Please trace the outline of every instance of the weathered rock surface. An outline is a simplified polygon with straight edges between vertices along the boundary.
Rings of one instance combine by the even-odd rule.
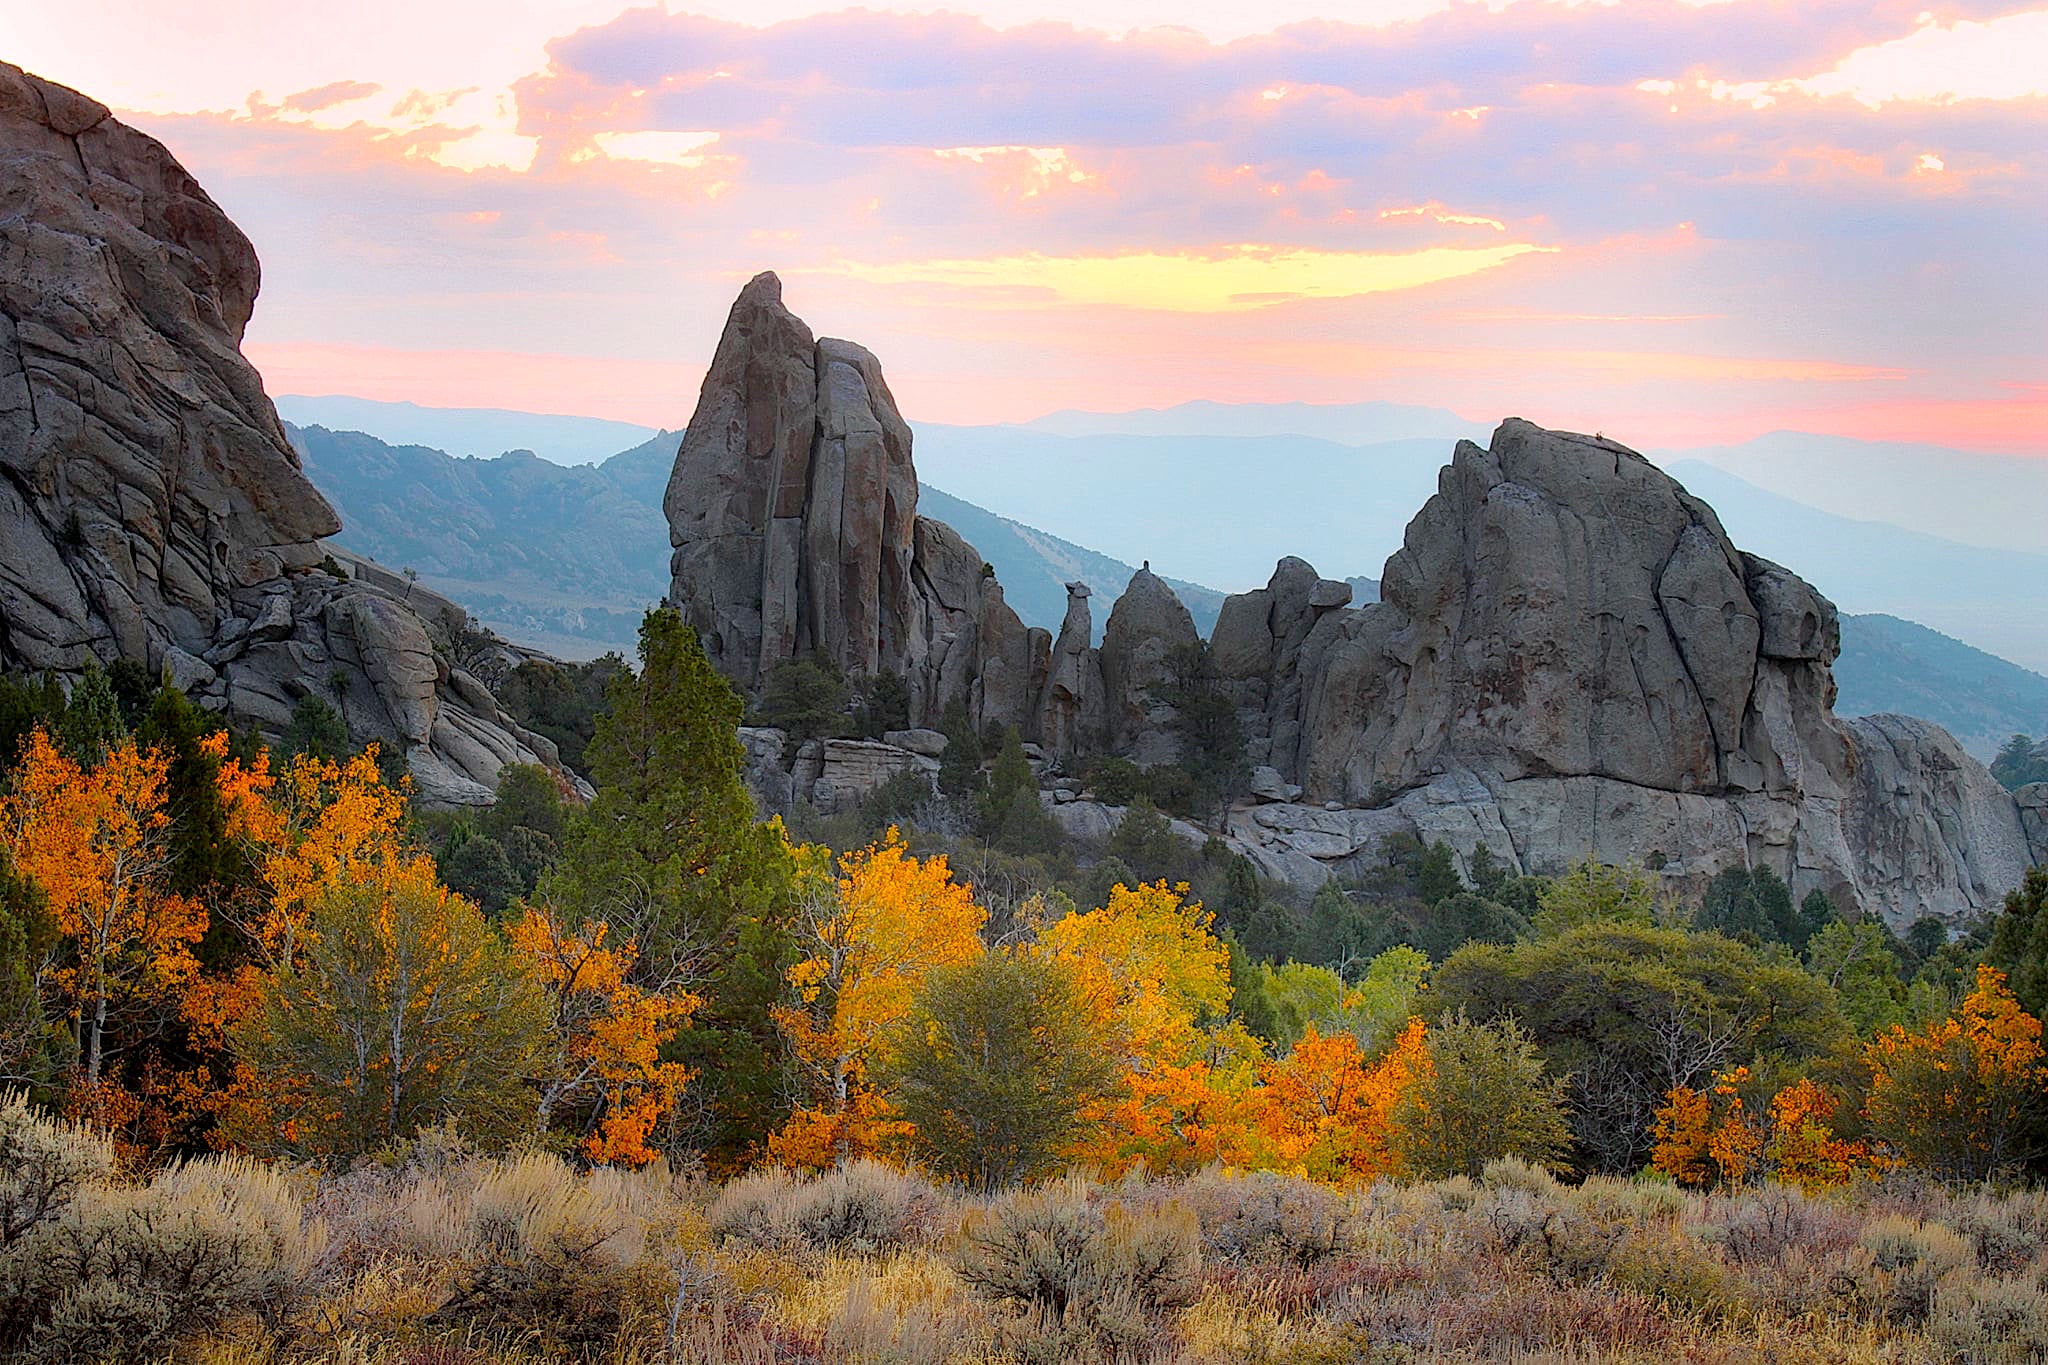
[[[1112,608],[1100,652],[1102,687],[1110,743],[1115,752],[1129,755],[1142,766],[1175,762],[1180,756],[1180,742],[1173,730],[1174,709],[1157,696],[1177,652],[1200,644],[1191,615],[1171,588],[1146,566],[1135,573]]]
[[[784,730],[765,727],[741,727],[739,734],[747,755],[747,783],[763,814],[789,815],[800,801],[827,815],[853,809],[868,794],[902,773],[916,773],[931,786],[940,767],[937,754],[928,752],[930,731],[891,732],[892,736],[910,737],[917,747],[892,740],[876,741],[834,738],[807,740],[793,746]],[[938,747],[942,751],[944,738],[940,735]]]
[[[1245,814],[1236,832],[1268,862],[1307,871],[1297,854],[1341,870],[1347,857],[1313,807],[1327,801],[1396,819],[1401,827],[1469,854],[1480,845],[1529,872],[1556,872],[1579,856],[1645,863],[1693,891],[1726,865],[1767,862],[1802,893],[1815,886],[1902,926],[1926,913],[1953,919],[1992,905],[2033,856],[2018,806],[1938,727],[1888,716],[1844,724],[1830,715],[1839,632],[1834,607],[1788,570],[1736,550],[1710,509],[1634,452],[1604,439],[1552,432],[1510,419],[1485,449],[1464,441],[1386,568],[1380,604],[1329,609],[1308,566],[1284,560],[1268,589],[1226,603],[1215,651],[1272,768],[1304,786],[1308,807],[1269,803]]]
[[[1040,691],[1037,709],[1037,730],[1044,747],[1065,758],[1084,751],[1098,751],[1108,743],[1100,656],[1092,645],[1091,589],[1084,581],[1067,583],[1067,609],[1057,638],[1051,647],[1046,679]]]
[[[2034,783],[2021,788],[2012,794],[2020,811],[2022,825],[2028,838],[2035,862],[2048,861],[2048,783]]]
[[[275,735],[307,694],[335,703],[356,737],[403,746],[423,799],[464,804],[491,801],[504,762],[558,762],[551,743],[519,730],[479,685],[462,687],[455,654],[467,620],[442,598],[425,611],[403,579],[323,545],[340,523],[304,476],[258,375],[238,350],[260,283],[252,246],[166,149],[84,96],[0,63],[0,668],[76,672],[90,660],[130,659],[169,674],[204,703]]]
[[[850,342],[818,338],[782,305],[780,281],[766,273],[750,282],[736,299],[679,450],[665,501],[674,547],[671,594],[721,670],[745,691],[754,689],[766,671],[785,661],[816,656],[851,674],[898,673],[910,685],[912,725],[935,725],[951,702],[963,702],[976,725],[1021,724],[1028,718],[1044,663],[977,552],[947,526],[919,516],[909,433],[873,355]]]
[[[1736,549],[1711,509],[1641,457],[1614,442],[1506,421],[1485,448],[1461,442],[1377,586],[1323,578],[1301,559],[1282,559],[1267,586],[1224,603],[1209,654],[1245,733],[1255,799],[1232,814],[1224,835],[1270,874],[1304,882],[1361,870],[1391,832],[1447,841],[1464,858],[1481,846],[1525,872],[1558,872],[1579,857],[1646,864],[1689,893],[1730,865],[1769,864],[1792,882],[1904,925],[1926,913],[1953,920],[1990,907],[2043,847],[2048,798],[2016,803],[1938,728],[1888,717],[1841,724],[1831,714],[1839,630],[1834,607],[1791,571]],[[931,726],[956,699],[983,730],[1017,724],[1052,777],[1102,752],[1156,764],[1178,758],[1173,714],[1158,696],[1170,657],[1198,638],[1188,613],[1164,582],[1142,570],[1111,610],[1102,648],[1092,649],[1089,592],[1074,584],[1058,639],[1022,629],[974,550],[946,527],[918,516],[909,435],[872,356],[847,342],[818,341],[783,308],[774,276],[758,277],[736,303],[669,485],[675,596],[726,673],[747,688],[777,662],[816,653],[849,673],[896,670],[910,683],[913,726]],[[842,805],[928,754],[827,743],[790,754],[762,739],[765,801]],[[1105,837],[1116,817],[1067,783],[1043,793],[1056,821],[1084,838]]]
[[[1236,703],[1250,763],[1271,765],[1285,777],[1297,771],[1302,709],[1302,655],[1318,622],[1342,608],[1351,598],[1350,584],[1320,578],[1312,566],[1292,556],[1280,560],[1266,588],[1226,599],[1210,648],[1213,668]]]

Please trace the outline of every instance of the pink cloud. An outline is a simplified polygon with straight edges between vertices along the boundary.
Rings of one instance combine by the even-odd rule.
[[[681,421],[733,288],[758,268],[780,268],[813,324],[874,346],[913,417],[964,422],[1189,399],[1396,399],[1542,417],[1661,445],[1804,420],[1914,430],[1952,416],[1960,443],[2039,442],[2038,397],[2005,387],[2041,374],[2048,288],[2034,244],[2048,215],[2048,100],[1866,103],[1796,85],[1916,29],[1918,8],[1897,2],[1578,5],[1527,0],[1376,27],[1318,20],[1223,44],[1167,30],[1113,37],[1056,23],[999,28],[970,17],[848,11],[756,27],[645,8],[555,40],[497,131],[530,149],[527,170],[450,168],[478,92],[399,97],[404,126],[313,127],[290,119],[357,99],[349,82],[302,92],[303,110],[147,118],[256,239],[267,269],[252,348],[309,388]],[[1214,317],[1106,304],[1103,290],[1034,287],[1000,263],[1050,257],[1073,278],[1103,261],[1269,254],[1344,261],[1507,242],[1552,248],[1395,290],[1299,300],[1300,287],[1243,286],[1266,307]],[[1999,4],[1974,0],[1942,10],[1942,22],[1996,16]],[[1767,104],[1727,94],[1753,86],[1777,91]]]

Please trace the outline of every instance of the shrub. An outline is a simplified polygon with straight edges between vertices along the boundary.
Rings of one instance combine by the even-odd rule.
[[[1975,1250],[1969,1242],[1945,1227],[1896,1216],[1884,1216],[1868,1224],[1858,1244],[1869,1253],[1874,1270],[1875,1306],[1885,1321],[1895,1324],[1920,1324],[1929,1320],[1938,1288],[1954,1273],[1975,1265]]]
[[[1139,1205],[1116,1202],[1097,1207],[1083,1182],[1069,1178],[1034,1189],[1007,1195],[964,1219],[951,1260],[955,1270],[970,1287],[997,1300],[1014,1303],[1063,1323],[1071,1315],[1098,1325],[1133,1312],[1149,1316],[1193,1302],[1201,1266],[1200,1235],[1195,1216],[1180,1203]]]
[[[628,1205],[637,1177],[619,1171],[581,1176],[552,1154],[530,1153],[484,1164],[454,1203],[464,1267],[453,1292],[428,1321],[514,1327],[537,1337],[546,1347],[588,1353],[604,1349],[636,1313],[653,1317],[663,1293],[651,1265],[644,1262],[646,1220]]]
[[[180,1343],[246,1312],[274,1318],[306,1287],[323,1241],[318,1225],[308,1225],[285,1177],[245,1158],[209,1158],[170,1168],[144,1189],[89,1188],[59,1219],[45,1223],[13,1247],[0,1268],[0,1303],[8,1306],[0,1345],[18,1345],[30,1358],[123,1361],[161,1358]]]
[[[1358,1213],[1349,1200],[1326,1186],[1268,1171],[1237,1177],[1210,1170],[1188,1181],[1183,1196],[1197,1216],[1206,1252],[1232,1265],[1290,1265],[1306,1268],[1351,1249],[1357,1231]]]
[[[2012,1278],[1998,1277],[1967,1281],[1939,1294],[1928,1324],[1927,1333],[1946,1359],[1969,1362],[1973,1365],[1997,1365],[2048,1360],[2048,1296],[2039,1285]]]
[[[1741,1265],[1776,1264],[1796,1247],[1811,1252],[1821,1247],[1822,1220],[1809,1200],[1784,1187],[1772,1187],[1756,1192],[1733,1195],[1720,1203],[1718,1224],[1710,1225],[1709,1232],[1718,1237],[1732,1260]]]
[[[894,1249],[929,1240],[938,1204],[936,1193],[921,1179],[865,1158],[827,1172],[808,1183],[798,1225],[805,1242],[817,1250],[866,1254]]]
[[[768,1251],[794,1250],[802,1243],[799,1229],[804,1199],[802,1193],[802,1177],[779,1167],[753,1170],[727,1183],[709,1209],[709,1220],[714,1235],[720,1239]]]
[[[47,1117],[29,1107],[25,1096],[16,1095],[0,1101],[0,1249],[8,1246],[42,1222],[61,1216],[83,1189],[111,1178],[114,1163],[113,1146],[102,1136],[75,1125]]]
[[[709,1216],[712,1232],[721,1239],[768,1251],[809,1251],[866,1254],[892,1250],[928,1241],[934,1232],[940,1204],[938,1193],[923,1180],[865,1158],[808,1179],[783,1169],[756,1170],[729,1183],[712,1205]]]
[[[1729,1318],[1741,1311],[1749,1296],[1740,1275],[1730,1270],[1710,1248],[1698,1244],[1673,1227],[1626,1237],[1615,1251],[1606,1269],[1610,1283],[1649,1296],[1680,1310],[1714,1321]]]
[[[2030,1191],[1999,1198],[1977,1197],[1965,1203],[1948,1221],[1951,1227],[1974,1244],[1979,1266],[1995,1274],[2011,1274],[2034,1262],[2048,1247],[2048,1192]]]

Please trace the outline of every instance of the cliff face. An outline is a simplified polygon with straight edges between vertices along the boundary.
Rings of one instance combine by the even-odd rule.
[[[251,244],[164,147],[78,93],[0,63],[0,668],[76,672],[90,660],[131,659],[168,672],[205,705],[275,734],[302,696],[321,694],[341,711],[355,735],[404,747],[423,797],[450,802],[488,802],[503,762],[556,762],[551,744],[521,731],[452,659],[465,624],[460,610],[365,562],[332,560],[320,540],[340,528],[334,512],[306,480],[258,375],[238,350],[260,284]]]
[[[1737,550],[1706,503],[1624,446],[1508,420],[1485,448],[1462,442],[1386,568],[1380,602],[1352,608],[1352,586],[1285,559],[1266,587],[1225,602],[1211,644],[1211,662],[1238,708],[1258,796],[1229,813],[1225,835],[1272,876],[1305,883],[1364,869],[1388,833],[1446,840],[1465,858],[1481,846],[1519,870],[1556,873],[1581,856],[1644,864],[1693,893],[1726,866],[1770,864],[1801,894],[1815,887],[1903,926],[1926,913],[1952,919],[1990,907],[2047,848],[2031,848],[2018,805],[1938,727],[1890,716],[1842,723],[1831,715],[1840,629],[1834,607],[1789,570]],[[750,689],[776,662],[816,654],[852,673],[893,670],[911,682],[914,724],[930,726],[956,697],[981,727],[1016,725],[1057,762],[1109,751],[1147,763],[1173,760],[1178,738],[1156,691],[1170,660],[1197,635],[1169,586],[1141,570],[1112,608],[1102,648],[1090,647],[1088,589],[1076,584],[1058,640],[1021,629],[971,545],[917,512],[909,435],[872,355],[849,343],[817,339],[781,306],[779,282],[764,274],[737,301],[668,486],[675,596],[729,676]],[[861,756],[877,774],[910,762]]]

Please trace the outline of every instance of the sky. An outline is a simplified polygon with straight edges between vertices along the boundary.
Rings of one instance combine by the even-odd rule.
[[[733,294],[757,270],[778,271],[788,303],[820,333],[857,339],[879,355],[904,413],[930,423],[1021,421],[1060,408],[1119,410],[1189,401],[1395,401],[1447,407],[1481,422],[1511,414],[1659,448],[1738,441],[1777,428],[2048,456],[2048,5],[1819,0],[1353,0],[963,0],[944,9],[723,0],[623,9],[616,0],[183,0],[76,0],[0,10],[0,57],[87,92],[166,143],[253,239],[265,286],[244,346],[271,389],[684,423]]]

